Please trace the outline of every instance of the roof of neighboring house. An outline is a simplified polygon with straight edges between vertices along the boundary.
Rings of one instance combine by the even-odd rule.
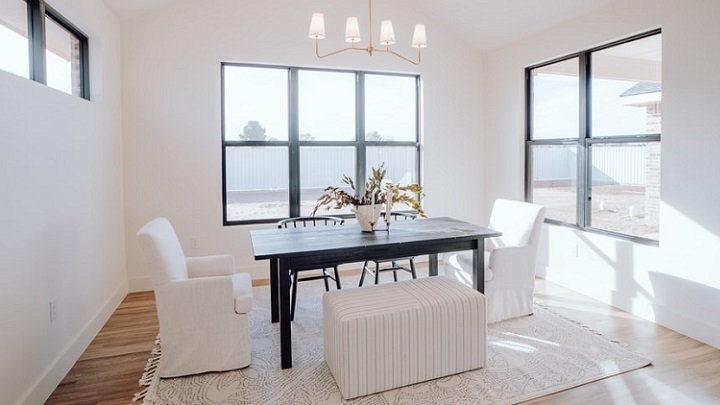
[[[647,82],[640,82],[638,83],[621,94],[620,93],[620,97],[624,97],[642,94],[652,93],[657,92],[661,92],[661,83]]]

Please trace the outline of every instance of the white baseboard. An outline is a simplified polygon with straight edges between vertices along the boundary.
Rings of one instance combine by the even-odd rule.
[[[133,292],[152,291],[153,289],[152,283],[149,275],[147,276],[137,277],[128,279],[129,292]]]
[[[720,328],[714,325],[684,316],[669,308],[656,305],[653,306],[655,313],[655,323],[711,346],[720,350]]]
[[[570,289],[654,323],[662,326],[701,342],[720,349],[720,329],[714,319],[704,319],[700,317],[694,317],[692,313],[682,313],[671,306],[660,304],[652,297],[634,297],[628,296],[618,297],[613,294],[612,285],[605,285],[601,280],[588,280],[585,274],[559,267],[553,267],[547,266],[542,272],[538,272],[538,276],[566,288]],[[704,295],[708,303],[717,302],[717,292],[707,293],[711,290],[698,287],[689,294]],[[679,300],[690,300],[686,297]],[[687,286],[684,293],[688,293]]]
[[[48,366],[43,374],[35,381],[18,403],[30,405],[41,404],[45,402],[77,361],[128,293],[128,284],[125,282],[119,285],[116,289],[92,317],[60,353],[53,363]]]

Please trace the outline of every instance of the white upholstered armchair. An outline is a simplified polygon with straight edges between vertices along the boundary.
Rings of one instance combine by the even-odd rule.
[[[533,314],[533,295],[537,252],[542,225],[545,215],[545,208],[539,205],[511,200],[498,199],[494,204],[488,228],[502,232],[502,236],[487,240],[485,244],[485,291],[487,306],[487,323]],[[472,257],[469,251],[444,255],[445,273],[472,285]]]
[[[171,223],[166,218],[157,218],[144,225],[136,234],[146,259],[155,293],[159,321],[162,352],[159,371],[161,377],[165,378],[211,371],[220,371],[241,368],[249,365],[251,360],[250,337],[248,314],[252,307],[252,286],[250,276],[246,273],[235,273],[233,257],[229,254],[186,258]]]

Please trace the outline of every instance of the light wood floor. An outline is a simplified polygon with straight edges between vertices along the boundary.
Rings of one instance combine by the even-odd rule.
[[[610,338],[618,341],[630,349],[653,359],[653,365],[573,389],[530,401],[526,404],[720,404],[720,351],[662,327],[640,319],[584,296],[543,280],[537,280],[536,300],[568,318],[578,321]],[[118,308],[98,335],[48,400],[46,404],[130,404],[133,396],[139,389],[137,384],[158,332],[158,326],[153,292],[130,293]]]

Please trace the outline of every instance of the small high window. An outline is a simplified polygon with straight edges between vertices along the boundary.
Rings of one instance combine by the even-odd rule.
[[[13,0],[3,2],[0,8],[0,69],[46,84],[51,87],[70,94],[89,99],[88,61],[88,40],[86,36],[62,16],[41,0]]]

